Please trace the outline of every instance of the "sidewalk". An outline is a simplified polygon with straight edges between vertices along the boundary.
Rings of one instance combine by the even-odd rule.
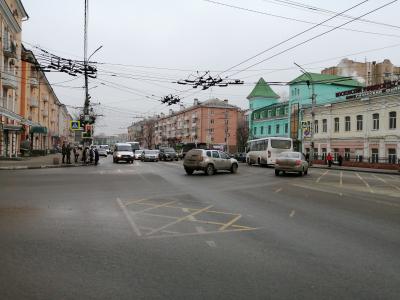
[[[385,174],[394,175],[400,175],[400,171],[399,170],[379,169],[366,168],[352,167],[341,166],[334,165],[333,164],[331,168],[328,167],[328,165],[324,165],[314,164],[311,168],[330,169],[335,170],[350,171],[358,172],[371,173]]]
[[[10,170],[27,169],[50,168],[73,167],[84,166],[80,163],[80,159],[78,164],[61,164],[62,158],[62,154],[52,154],[44,156],[27,157],[19,158],[16,160],[0,160],[0,170]],[[58,157],[59,161],[59,164],[54,164],[53,159]],[[71,158],[73,162],[73,158],[71,157]]]

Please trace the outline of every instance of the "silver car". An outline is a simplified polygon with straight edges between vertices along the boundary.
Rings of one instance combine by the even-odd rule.
[[[303,174],[307,176],[309,165],[303,154],[299,152],[282,152],[277,158],[275,164],[275,175],[278,176],[282,170],[283,173],[289,172],[293,172],[298,173],[301,177]]]
[[[213,175],[216,171],[223,170],[227,170],[232,173],[236,173],[238,169],[238,163],[236,159],[232,158],[226,153],[221,151],[215,150],[193,149],[186,153],[183,164],[185,170],[188,175],[194,174],[192,173],[197,170],[204,171],[208,175]]]
[[[158,162],[159,158],[159,151],[157,150],[143,150],[141,157],[141,160],[144,161],[153,161]]]

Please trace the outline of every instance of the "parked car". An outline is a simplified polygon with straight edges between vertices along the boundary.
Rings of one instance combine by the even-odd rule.
[[[126,143],[117,143],[114,145],[113,156],[113,161],[114,163],[118,163],[120,161],[125,161],[129,163],[133,163],[134,157],[134,156],[131,145]]]
[[[275,167],[275,175],[277,176],[282,172],[284,173],[289,172],[293,172],[298,173],[301,177],[303,174],[307,176],[309,165],[305,157],[302,153],[298,152],[291,152],[287,151],[289,152],[284,152],[280,153],[278,157],[276,158]]]
[[[141,160],[144,161],[153,161],[158,162],[159,158],[159,151],[157,150],[146,150],[148,149],[144,150],[143,151],[141,155]]]
[[[108,145],[101,145],[97,146],[98,151],[99,155],[99,156],[103,156],[107,157],[108,153]]]
[[[236,173],[238,169],[238,162],[236,159],[232,158],[226,153],[221,151],[208,149],[192,149],[186,153],[183,164],[185,170],[188,175],[194,174],[192,173],[197,170],[204,171],[208,175],[212,175],[216,172],[220,170],[227,170],[232,173]]]
[[[205,143],[186,143],[184,144],[183,144],[182,148],[179,154],[179,158],[184,159],[187,152],[193,149],[207,149],[207,144]]]
[[[179,159],[177,154],[173,148],[160,148],[159,151],[159,159],[160,161],[164,160],[165,161],[170,160],[174,160],[178,161],[178,159]]]

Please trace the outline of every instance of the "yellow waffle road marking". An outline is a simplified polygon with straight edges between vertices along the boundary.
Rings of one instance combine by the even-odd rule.
[[[316,183],[319,183],[323,176],[324,176],[329,173],[330,170],[327,170],[327,171],[323,173],[320,177],[317,178]]]
[[[219,228],[220,231],[223,231],[224,230],[233,224],[238,220],[240,219],[242,215],[238,214],[240,215],[238,215],[234,218]]]
[[[213,207],[213,204],[202,209],[185,216],[176,220],[176,221],[169,223],[159,228],[148,233],[146,234],[148,235],[153,234],[171,226],[181,222],[185,220],[191,218],[189,217],[193,217],[196,215],[206,211],[210,208]]]
[[[163,204],[155,205],[145,209],[139,211],[135,211],[134,214],[139,214],[143,212],[144,212],[158,208],[165,207],[169,205],[177,202],[179,200],[173,200],[175,201],[171,201]]]
[[[123,204],[126,206],[132,204],[137,204],[143,201],[149,200],[147,198],[143,198],[141,199],[128,201]]]
[[[374,174],[372,174],[372,176],[381,181],[389,186],[390,186],[400,191],[400,188],[399,187],[389,183],[384,179],[381,178]]]

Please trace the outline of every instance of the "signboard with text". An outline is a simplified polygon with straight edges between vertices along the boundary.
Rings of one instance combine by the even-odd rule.
[[[390,82],[374,85],[361,88],[357,88],[352,90],[344,91],[336,93],[336,97],[341,97],[345,96],[347,100],[348,99],[352,99],[362,97],[382,94],[389,93],[400,93],[400,81],[393,81],[391,82]]]

